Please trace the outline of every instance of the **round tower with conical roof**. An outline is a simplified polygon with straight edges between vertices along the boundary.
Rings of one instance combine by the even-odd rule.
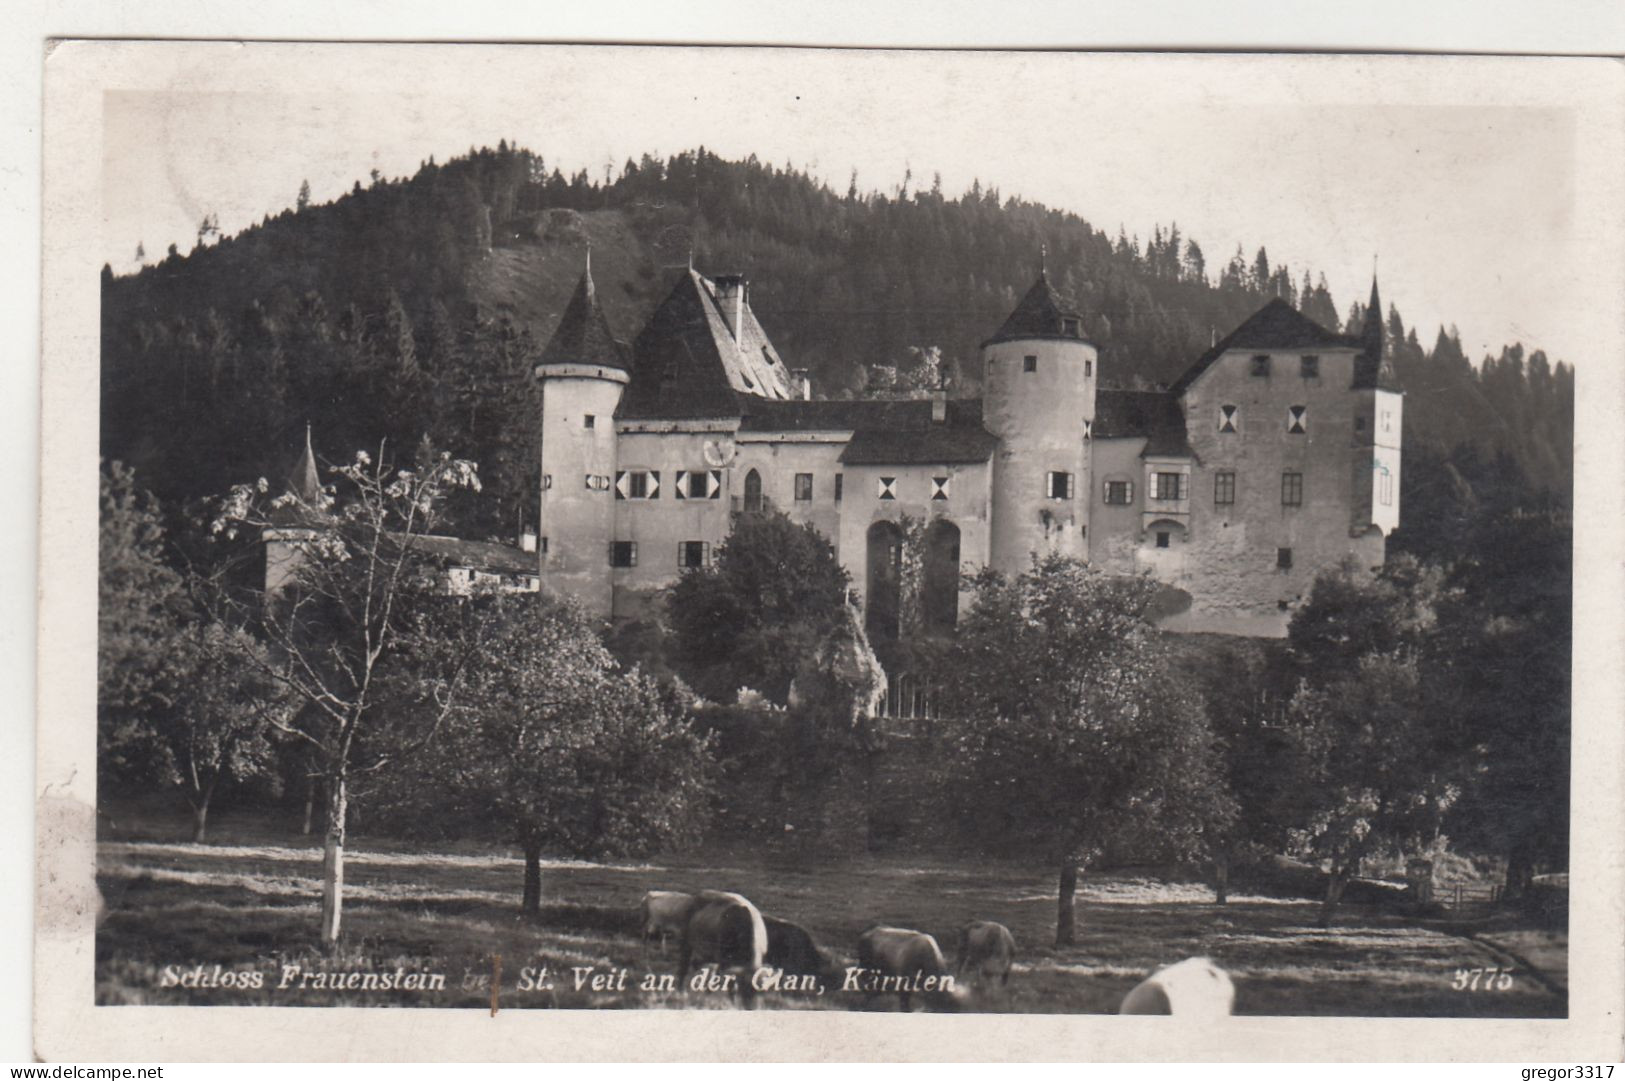
[[[539,563],[545,588],[577,600],[591,613],[608,619],[611,613],[613,596],[610,570],[614,537],[614,485],[616,466],[615,410],[630,376],[626,346],[615,338],[597,299],[591,272],[590,249],[583,275],[533,373],[541,386],[542,411]]]
[[[997,333],[982,344],[984,426],[1001,441],[992,467],[990,565],[1012,576],[1028,569],[1035,554],[1055,553],[1086,558],[1090,479],[1089,438],[1096,408],[1097,348],[1084,336],[1081,315],[1056,291],[1041,268],[1039,276]]]

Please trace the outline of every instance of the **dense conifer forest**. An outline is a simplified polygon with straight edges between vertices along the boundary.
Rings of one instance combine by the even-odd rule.
[[[842,193],[790,167],[722,159],[702,148],[663,160],[648,156],[597,176],[565,176],[538,154],[501,144],[394,180],[375,176],[329,204],[313,204],[302,186],[292,207],[230,238],[206,216],[194,248],[122,277],[105,268],[102,293],[102,456],[125,461],[169,509],[286,466],[311,424],[318,451],[337,458],[386,438],[406,449],[424,438],[479,462],[487,491],[460,524],[472,535],[508,536],[533,507],[537,407],[528,373],[578,278],[589,244],[599,292],[618,334],[629,341],[682,267],[748,275],[753,307],[789,364],[810,369],[819,396],[853,396],[895,387],[938,356],[960,395],[977,394],[975,352],[1032,281],[1042,247],[1048,274],[1083,310],[1108,385],[1152,387],[1172,381],[1199,353],[1271,297],[1282,296],[1327,327],[1349,329],[1364,319],[1361,303],[1339,304],[1313,269],[1273,265],[1266,251],[1207,252],[1176,224],[1152,224],[1148,235],[1109,235],[1078,215],[1011,198],[979,183],[955,197],[912,175],[888,192],[868,190],[856,174]],[[1570,504],[1574,368],[1513,343],[1496,356],[1467,357],[1453,329],[1412,327],[1393,306],[1385,316],[1389,351],[1405,393],[1404,523],[1397,544],[1426,554],[1451,551],[1489,513],[1537,511],[1563,519]]]

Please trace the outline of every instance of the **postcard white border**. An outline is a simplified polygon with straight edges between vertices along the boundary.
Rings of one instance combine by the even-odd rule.
[[[1410,57],[1349,59],[1347,72],[1384,68],[1383,93],[1412,104],[1457,100],[1573,107],[1580,130],[1575,214],[1595,226],[1584,278],[1613,333],[1578,367],[1577,493],[1576,691],[1570,1012],[1568,1021],[1234,1018],[1220,1026],[1186,1027],[1155,1019],[1023,1015],[902,1016],[842,1013],[596,1012],[415,1010],[327,1008],[97,1007],[92,1004],[93,843],[97,457],[98,272],[100,268],[101,93],[110,88],[205,86],[246,75],[310,87],[333,75],[332,49],[419,50],[413,68],[434,70],[452,46],[66,42],[46,62],[39,672],[36,1006],[36,1051],[54,1060],[166,1059],[812,1059],[1371,1060],[1605,1060],[1619,1057],[1625,994],[1624,726],[1620,673],[1621,524],[1625,524],[1621,419],[1625,417],[1625,217],[1618,163],[1625,158],[1625,77],[1619,64],[1592,60]],[[249,66],[209,64],[222,50],[241,51]],[[1325,64],[1325,57],[1281,57],[1281,65]],[[342,65],[348,72],[385,69],[364,62]]]

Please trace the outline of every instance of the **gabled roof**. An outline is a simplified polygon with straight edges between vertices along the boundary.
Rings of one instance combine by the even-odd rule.
[[[913,400],[773,401],[741,395],[738,400],[741,411],[740,432],[851,432],[839,461],[851,465],[947,464],[986,461],[997,445],[997,439],[982,426],[982,399],[948,400],[943,422],[933,421],[931,400]]]
[[[595,286],[592,279],[589,254],[589,262],[551,337],[542,352],[538,366],[554,364],[578,364],[629,370],[626,346],[614,337],[604,312],[597,302]]]
[[[983,345],[1016,340],[1059,338],[1087,341],[1081,334],[1081,317],[1070,301],[1052,286],[1045,273],[1041,271],[1038,278],[1019,302],[996,334],[985,341]],[[1079,332],[1069,334],[1064,331],[1066,319],[1078,320]]]
[[[446,536],[421,534],[413,537],[411,543],[415,550],[448,566],[469,568],[480,571],[510,574],[538,574],[540,566],[538,555],[513,546],[489,541],[476,541]]]
[[[892,429],[918,430],[933,426],[930,401],[925,399],[889,400],[885,399],[769,401],[740,397],[741,416],[740,431],[784,432],[789,431],[820,431],[831,432]],[[949,427],[981,427],[982,399],[955,399],[946,402],[945,425]]]
[[[1141,456],[1190,456],[1184,413],[1176,397],[1168,391],[1126,390],[1102,387],[1097,391],[1092,436],[1096,439],[1143,437],[1147,440]]]
[[[1181,393],[1223,355],[1232,350],[1277,350],[1331,348],[1361,348],[1360,339],[1326,329],[1300,313],[1282,298],[1276,296],[1228,335],[1199,357],[1170,388],[1170,393],[1176,396]]]
[[[740,318],[737,336],[721,304],[717,284],[690,269],[684,270],[633,343],[632,379],[622,397],[616,416],[627,418],[706,418],[739,416],[741,410],[736,397],[784,400],[792,397],[790,375],[746,302],[733,311]]]

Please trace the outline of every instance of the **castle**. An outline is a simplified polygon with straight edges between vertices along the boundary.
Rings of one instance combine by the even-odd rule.
[[[541,584],[605,618],[636,618],[687,568],[705,566],[728,537],[732,516],[775,509],[816,528],[832,543],[868,613],[871,633],[894,634],[906,523],[921,549],[921,605],[929,626],[950,628],[967,602],[961,573],[984,565],[1012,575],[1030,567],[1034,553],[1062,553],[1116,574],[1149,574],[1165,586],[1155,608],[1166,629],[1279,637],[1317,574],[1351,556],[1364,567],[1383,563],[1386,537],[1398,524],[1403,399],[1384,360],[1377,284],[1360,335],[1332,333],[1277,297],[1206,351],[1167,390],[1126,390],[1100,386],[1096,347],[1084,336],[1082,319],[1042,273],[980,351],[982,399],[813,401],[804,375],[787,367],[751,310],[746,280],[685,270],[629,348],[616,338],[597,299],[589,265],[535,368],[542,399],[539,566]]]

